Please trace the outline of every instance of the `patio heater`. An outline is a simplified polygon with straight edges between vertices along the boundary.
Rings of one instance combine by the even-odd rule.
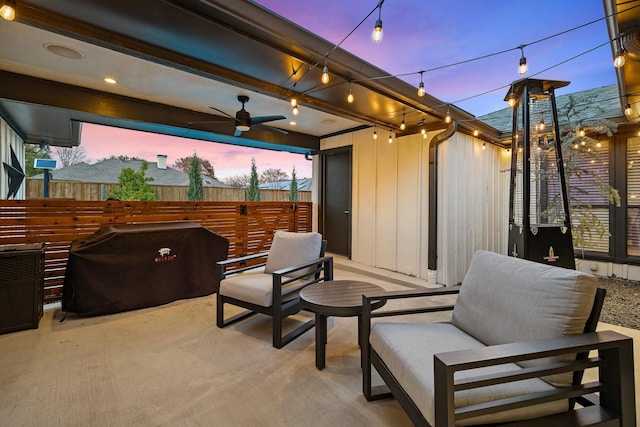
[[[570,82],[532,79],[523,79],[513,83],[511,89],[504,100],[513,103],[513,125],[512,132],[508,247],[509,255],[551,265],[575,269],[575,265],[569,208],[555,98],[554,90],[566,86]]]

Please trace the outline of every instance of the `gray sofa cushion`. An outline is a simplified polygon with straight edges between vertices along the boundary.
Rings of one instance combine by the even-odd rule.
[[[486,345],[493,345],[583,333],[585,325],[592,307],[597,287],[597,280],[594,276],[577,271],[538,263],[485,251],[478,251],[474,256],[469,269],[463,281],[460,293],[456,302],[452,317],[453,324]],[[570,385],[571,373],[567,375],[555,376],[549,379],[556,386]]]
[[[391,372],[418,407],[431,426],[435,425],[434,399],[435,395],[433,379],[434,365],[434,354],[443,352],[484,347],[484,344],[463,332],[453,325],[448,323],[399,323],[377,322],[372,325],[370,340],[371,346],[381,357]],[[481,388],[456,393],[456,407],[483,402],[499,398],[515,396],[528,392],[553,390],[552,386],[542,380],[531,379],[507,384]],[[474,418],[467,420],[457,425],[472,425],[533,418],[540,416],[567,411],[567,401],[558,401]],[[507,364],[489,369],[485,368],[461,372],[460,378],[486,373],[520,369],[517,365]]]

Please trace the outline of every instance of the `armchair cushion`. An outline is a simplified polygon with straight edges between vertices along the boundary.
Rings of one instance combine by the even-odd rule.
[[[273,306],[273,275],[260,272],[245,272],[245,273],[234,275],[226,278],[221,282],[219,292],[222,295],[266,307]],[[287,295],[299,289],[304,286],[306,282],[301,280],[297,280],[282,287],[283,300],[287,300]]]
[[[284,268],[305,264],[320,258],[321,247],[322,243],[322,236],[318,233],[301,233],[281,231],[277,231],[274,236],[270,250],[268,255],[265,269],[265,273],[272,273]],[[302,272],[298,271],[292,274],[298,275]],[[307,270],[311,272],[313,268]]]
[[[463,332],[450,323],[385,323],[379,322],[372,325],[370,340],[371,345],[385,362],[390,371],[410,397],[414,397],[414,401],[431,426],[435,425],[435,409],[433,404],[435,397],[433,374],[434,370],[434,354],[451,351],[484,348],[484,344]],[[456,407],[485,402],[497,399],[515,396],[531,392],[543,392],[553,390],[552,386],[544,381],[537,378],[468,390],[456,393]],[[505,411],[465,420],[456,425],[468,425],[500,422],[516,419],[528,419],[564,411],[569,407],[567,401],[557,401],[509,411]],[[460,372],[460,378],[483,374],[508,371],[521,368],[514,364],[503,365]]]
[[[495,345],[521,341],[525,341],[584,333],[583,332],[592,307],[597,287],[597,279],[593,276],[579,271],[553,267],[544,264],[524,261],[518,258],[509,257],[486,251],[477,251],[464,279],[452,316],[453,324],[486,345]],[[556,386],[568,386],[571,381],[571,374],[565,374],[546,378]]]

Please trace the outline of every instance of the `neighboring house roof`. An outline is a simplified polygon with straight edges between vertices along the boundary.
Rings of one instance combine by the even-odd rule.
[[[83,162],[75,164],[59,169],[51,170],[51,179],[63,181],[91,182],[100,183],[117,183],[122,169],[126,168],[130,168],[138,172],[144,161],[138,160],[123,160],[115,158],[111,158],[94,164],[88,164]],[[148,183],[154,185],[167,185],[188,186],[189,182],[188,175],[178,170],[168,167],[165,169],[159,169],[156,162],[146,162],[149,164],[144,176],[154,178]],[[204,184],[222,187],[228,187],[227,185],[208,177],[203,177]],[[38,179],[42,179],[44,175],[40,174],[32,177]]]
[[[280,181],[271,182],[267,183],[259,184],[259,189],[284,190],[290,190],[291,184],[291,180],[282,180]],[[297,185],[298,191],[311,191],[312,187],[312,178],[302,178],[297,180]]]
[[[577,101],[590,99],[595,108],[590,108],[580,109],[579,114],[574,119],[576,123],[604,119],[612,119],[622,117],[623,115],[620,104],[617,85],[616,84],[563,95],[556,95],[556,102],[559,115],[558,121],[560,125],[564,124],[560,112],[566,109],[571,96]],[[513,109],[509,107],[478,117],[478,119],[502,132],[512,132]]]

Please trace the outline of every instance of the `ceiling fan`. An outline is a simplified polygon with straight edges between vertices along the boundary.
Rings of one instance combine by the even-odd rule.
[[[245,103],[249,102],[249,97],[245,95],[238,95],[237,100],[242,103],[242,108],[236,112],[235,117],[221,110],[214,107],[209,107],[235,120],[235,131],[234,136],[240,136],[244,132],[249,131],[253,125],[260,125],[266,129],[284,134],[288,134],[288,131],[265,125],[263,123],[279,120],[286,119],[286,117],[281,115],[253,117],[251,117],[249,112],[245,108]],[[202,123],[212,123],[215,121],[208,121],[204,122],[189,122],[189,124]]]

